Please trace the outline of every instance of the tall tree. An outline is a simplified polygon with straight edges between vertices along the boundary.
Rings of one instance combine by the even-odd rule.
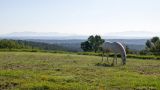
[[[92,51],[96,52],[101,49],[100,48],[99,46],[104,43],[105,40],[100,37],[102,36],[96,35],[95,36],[91,35],[92,36],[89,36],[88,40],[84,42],[81,43],[81,48],[85,51]]]
[[[81,48],[85,51],[92,51],[92,47],[90,43],[87,41],[81,43]]]
[[[155,36],[157,37],[154,37],[149,40],[147,40],[146,45],[146,50],[153,53],[154,54],[160,54],[160,41],[159,37]]]
[[[155,44],[158,40],[159,42],[159,37],[156,36],[152,38],[151,41],[151,42]]]

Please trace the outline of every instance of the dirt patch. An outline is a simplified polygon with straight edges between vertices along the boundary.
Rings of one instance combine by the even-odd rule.
[[[99,66],[106,67],[112,67],[113,65],[105,63],[96,63],[95,66]]]
[[[13,88],[17,86],[19,84],[15,82],[1,82],[0,85],[0,90],[12,89]]]

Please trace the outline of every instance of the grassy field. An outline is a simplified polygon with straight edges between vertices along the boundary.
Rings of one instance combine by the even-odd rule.
[[[35,52],[0,52],[0,90],[4,90],[8,89],[15,90],[67,90],[160,90],[160,60],[149,60],[131,59],[127,59],[127,65],[123,66],[119,65],[114,66],[109,66],[109,65],[105,63],[99,64],[101,60],[101,57],[95,56],[87,56],[72,54],[45,53]]]

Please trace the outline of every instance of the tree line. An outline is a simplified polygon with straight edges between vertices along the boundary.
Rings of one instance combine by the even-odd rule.
[[[55,44],[51,44],[39,42],[30,41],[20,40],[11,40],[3,39],[1,40],[0,41],[0,49],[6,49],[10,50],[15,49],[31,49],[48,50],[65,51],[74,51],[69,48]],[[150,38],[152,39],[147,40],[145,46],[146,46],[144,50],[139,51],[135,51],[131,50],[126,46],[126,50],[128,54],[140,54],[147,55],[145,54],[152,55],[160,55],[160,38],[156,36],[157,37]],[[85,52],[101,52],[101,48],[100,45],[102,45],[105,41],[106,40],[102,39],[100,35],[93,35],[89,36],[87,40],[81,43],[81,49]]]
[[[10,49],[8,50],[15,49],[23,49],[21,48],[25,49],[23,48],[27,49],[25,48],[30,48],[30,46],[26,45],[23,43],[19,41],[14,40],[10,40],[4,39],[2,40],[0,40],[0,49]]]
[[[29,41],[21,40],[11,40],[3,39],[1,40],[0,41],[0,49],[6,49],[10,50],[15,49],[32,49],[47,50],[54,50],[67,51],[67,49],[61,46],[56,45],[54,44],[50,44],[38,42]]]
[[[126,50],[127,53],[130,54],[141,54],[145,55],[143,54],[147,55],[145,54],[154,55],[160,55],[160,38],[156,36],[154,37],[150,38],[152,39],[147,40],[145,45],[145,49],[140,51],[130,50],[128,46],[125,46]],[[101,49],[100,45],[101,45],[106,41],[100,37],[102,36],[97,35],[93,36],[92,34],[87,40],[81,43],[81,49],[85,52],[95,52],[95,53],[99,51],[101,51]]]

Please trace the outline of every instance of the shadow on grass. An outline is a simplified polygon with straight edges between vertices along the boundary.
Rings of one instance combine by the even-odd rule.
[[[95,66],[99,66],[106,67],[113,67],[113,65],[112,64],[104,63],[96,63]]]

